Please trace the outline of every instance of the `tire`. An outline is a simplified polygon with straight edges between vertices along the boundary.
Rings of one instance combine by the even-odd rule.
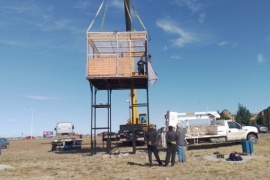
[[[253,134],[249,134],[247,137],[247,140],[249,140],[253,142],[253,144],[256,144],[257,142],[257,136]]]

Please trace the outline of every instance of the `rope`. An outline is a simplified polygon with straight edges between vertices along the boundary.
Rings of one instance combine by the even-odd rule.
[[[108,5],[109,1],[110,0],[108,0],[106,5],[103,17],[101,27],[101,32],[103,30],[105,19]]]
[[[135,8],[132,3],[130,3],[139,21],[146,32],[147,32],[147,31],[138,13],[135,9]]]
[[[150,37],[147,30],[140,17],[134,6],[130,0],[130,3],[134,11],[134,12],[138,19],[140,23],[144,29],[146,31],[149,38],[148,40],[150,40]],[[103,0],[94,18],[89,26],[87,30],[87,32],[89,32],[93,25],[95,20],[102,8],[104,3],[104,0]],[[101,27],[101,32],[104,26],[105,19],[108,6],[109,2],[109,0],[108,0],[106,6],[103,17]],[[131,16],[130,11],[126,11],[128,12],[128,15],[131,21],[131,24],[134,30],[134,25],[132,24],[132,20]],[[125,2],[126,9],[129,10],[126,3]]]
[[[92,21],[87,30],[87,32],[89,32],[95,20],[99,13],[102,8],[104,1],[105,0],[103,0],[95,16],[95,17]]]

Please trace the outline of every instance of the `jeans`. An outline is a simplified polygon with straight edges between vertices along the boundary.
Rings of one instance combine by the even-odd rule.
[[[185,156],[186,147],[184,146],[177,145],[178,159],[178,161],[182,163],[185,162],[186,162],[186,154]]]

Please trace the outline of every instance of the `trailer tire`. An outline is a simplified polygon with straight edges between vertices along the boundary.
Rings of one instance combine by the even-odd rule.
[[[253,142],[253,144],[256,144],[257,140],[257,136],[254,134],[250,134],[247,136],[247,140],[249,140]]]
[[[56,144],[52,144],[52,148],[51,151],[55,151],[56,149]]]

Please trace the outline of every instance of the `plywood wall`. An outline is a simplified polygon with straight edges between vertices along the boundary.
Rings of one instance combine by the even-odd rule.
[[[94,76],[100,77],[105,76],[103,77],[110,76],[110,77],[117,76],[122,76],[127,77],[131,76],[132,68],[132,60],[129,58],[89,58],[88,61],[88,76],[96,77]]]

